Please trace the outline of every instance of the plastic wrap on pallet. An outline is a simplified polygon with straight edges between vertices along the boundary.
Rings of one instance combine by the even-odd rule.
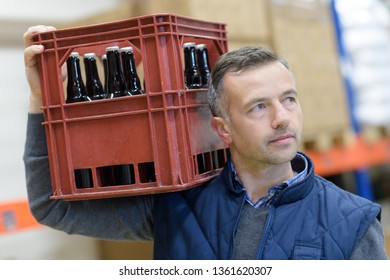
[[[361,125],[378,126],[386,126],[390,125],[390,81],[389,83],[390,72],[389,68],[390,62],[390,14],[389,10],[383,2],[378,0],[355,1],[343,0],[337,0],[337,7],[344,34],[343,39],[345,47],[351,63],[351,76],[354,89],[355,101],[353,112]]]

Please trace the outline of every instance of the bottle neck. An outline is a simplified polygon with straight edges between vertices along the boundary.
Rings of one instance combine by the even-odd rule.
[[[137,75],[137,74],[134,57],[133,53],[127,52],[123,52],[122,54],[123,68],[125,72]]]
[[[96,59],[91,57],[87,58],[84,58],[84,62],[86,75],[86,87],[87,95],[93,100],[101,99],[105,98],[105,93],[98,74]]]
[[[98,75],[96,59],[88,58],[84,60],[85,64],[86,80],[91,79],[93,80],[98,79]]]
[[[120,61],[119,50],[112,50],[107,52],[107,63],[108,67],[107,80],[107,98],[112,98],[131,95],[127,89],[123,75],[121,66]]]
[[[197,60],[196,56],[195,49],[194,47],[190,47],[185,49],[185,62],[186,68],[196,68],[198,67]]]
[[[79,59],[76,57],[69,57],[67,61],[68,78],[67,91],[67,95],[66,102],[69,103],[80,102],[85,101],[89,101],[90,99],[86,96],[86,92],[84,84],[82,78],[80,68]]]
[[[136,95],[144,93],[143,92],[141,88],[141,83],[137,73],[135,62],[134,55],[132,52],[128,51],[123,51],[121,54],[123,70],[126,84],[127,88],[131,93],[132,95]]]
[[[184,63],[185,61],[184,72],[185,84],[188,88],[193,89],[202,87],[201,86],[201,76],[199,70],[196,53],[195,46],[190,46],[192,47],[185,47],[184,50]]]
[[[120,76],[120,61],[119,52],[115,51],[111,51],[107,53],[107,63],[108,77],[111,78],[115,77],[116,76]]]
[[[209,66],[208,56],[207,49],[201,49],[203,50],[199,50],[198,61],[200,65],[200,67],[204,69],[204,70],[208,70],[210,69]]]
[[[201,74],[201,79],[202,87],[205,88],[209,85],[208,84],[210,77],[210,71],[208,57],[208,53],[206,48],[201,48],[197,49],[197,54],[199,66],[199,70]]]
[[[83,81],[82,80],[81,72],[80,68],[79,61],[77,58],[69,58],[67,62],[68,81],[77,82]]]

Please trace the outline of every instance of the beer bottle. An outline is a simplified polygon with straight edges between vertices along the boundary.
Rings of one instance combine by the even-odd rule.
[[[207,88],[210,76],[210,69],[209,64],[208,53],[207,48],[205,44],[199,44],[197,45],[196,46],[197,58],[199,66],[199,69],[201,77],[201,85],[203,88]]]
[[[190,89],[199,88],[201,87],[201,76],[199,70],[196,53],[196,44],[192,42],[188,42],[190,43],[186,43],[183,45],[184,51],[184,74],[186,87]]]
[[[74,170],[76,188],[81,189],[87,188],[91,188],[93,187],[92,178],[92,171],[89,169],[78,169]]]
[[[91,100],[96,100],[105,98],[105,93],[98,74],[97,66],[96,61],[96,57],[95,53],[88,53],[84,55],[84,61],[86,76],[86,91]]]
[[[79,54],[78,52],[72,52],[70,56],[67,59],[67,69],[68,77],[67,90],[67,94],[66,103],[71,103],[87,101],[92,101],[86,94],[86,89],[82,77],[80,69]],[[76,188],[93,188],[91,169],[74,169],[75,182]]]
[[[67,71],[68,75],[67,90],[67,94],[66,103],[71,103],[87,101],[91,101],[91,99],[86,95],[86,91],[84,83],[82,77],[80,69],[79,54],[78,52],[72,52],[70,56],[67,59]]]
[[[103,55],[102,55],[101,59],[102,59],[104,74],[104,91],[107,95],[107,86],[108,74],[108,70],[107,55],[105,54]]]
[[[106,98],[114,98],[124,96],[131,96],[131,93],[127,89],[124,78],[123,74],[120,60],[119,47],[115,46],[107,47],[106,50],[108,69],[107,87],[107,91]]]
[[[120,49],[123,71],[127,88],[133,96],[134,95],[138,95],[143,93],[142,89],[141,88],[141,83],[137,73],[134,57],[133,48],[131,47],[125,47]]]
[[[113,170],[114,184],[117,185],[124,185],[133,184],[134,182],[134,170],[132,165],[126,164],[119,164],[121,165],[117,165],[113,166]]]
[[[124,96],[130,96],[132,95],[127,89],[124,77],[120,58],[119,47],[115,46],[105,48],[106,50],[107,66],[106,91],[106,98],[114,98]],[[112,166],[113,185],[122,185],[131,184],[133,179],[132,173],[131,166],[127,164],[123,164],[119,165]]]

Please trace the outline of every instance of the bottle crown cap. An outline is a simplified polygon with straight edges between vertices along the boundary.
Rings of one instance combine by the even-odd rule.
[[[117,46],[109,46],[111,47],[107,47],[106,50],[107,51],[118,51],[119,49],[119,47]]]
[[[184,43],[183,46],[185,48],[195,47],[197,45],[193,42],[186,42],[188,43]]]
[[[129,46],[130,47],[124,47],[120,49],[120,52],[129,52],[133,53],[133,48]]]
[[[206,44],[198,44],[197,46],[196,44],[196,49],[197,49],[201,50],[206,49]]]
[[[79,53],[77,52],[73,52],[69,55],[72,57],[79,58]]]
[[[84,58],[96,58],[96,54],[94,53],[86,53],[85,55],[84,53]]]

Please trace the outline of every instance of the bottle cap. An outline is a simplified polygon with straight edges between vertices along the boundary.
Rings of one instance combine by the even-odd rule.
[[[133,53],[133,48],[129,46],[130,47],[124,47],[120,49],[120,52],[129,52]]]
[[[72,57],[79,58],[79,53],[77,52],[73,52],[69,55]]]
[[[94,53],[86,53],[85,55],[84,53],[84,58],[96,58],[96,54]]]
[[[197,49],[201,50],[206,49],[206,44],[198,44],[197,46],[196,44],[196,49]]]
[[[188,42],[183,44],[183,48],[187,48],[194,47],[197,45],[193,42]]]
[[[119,47],[117,46],[111,46],[106,48],[106,52],[111,51],[119,51]]]

